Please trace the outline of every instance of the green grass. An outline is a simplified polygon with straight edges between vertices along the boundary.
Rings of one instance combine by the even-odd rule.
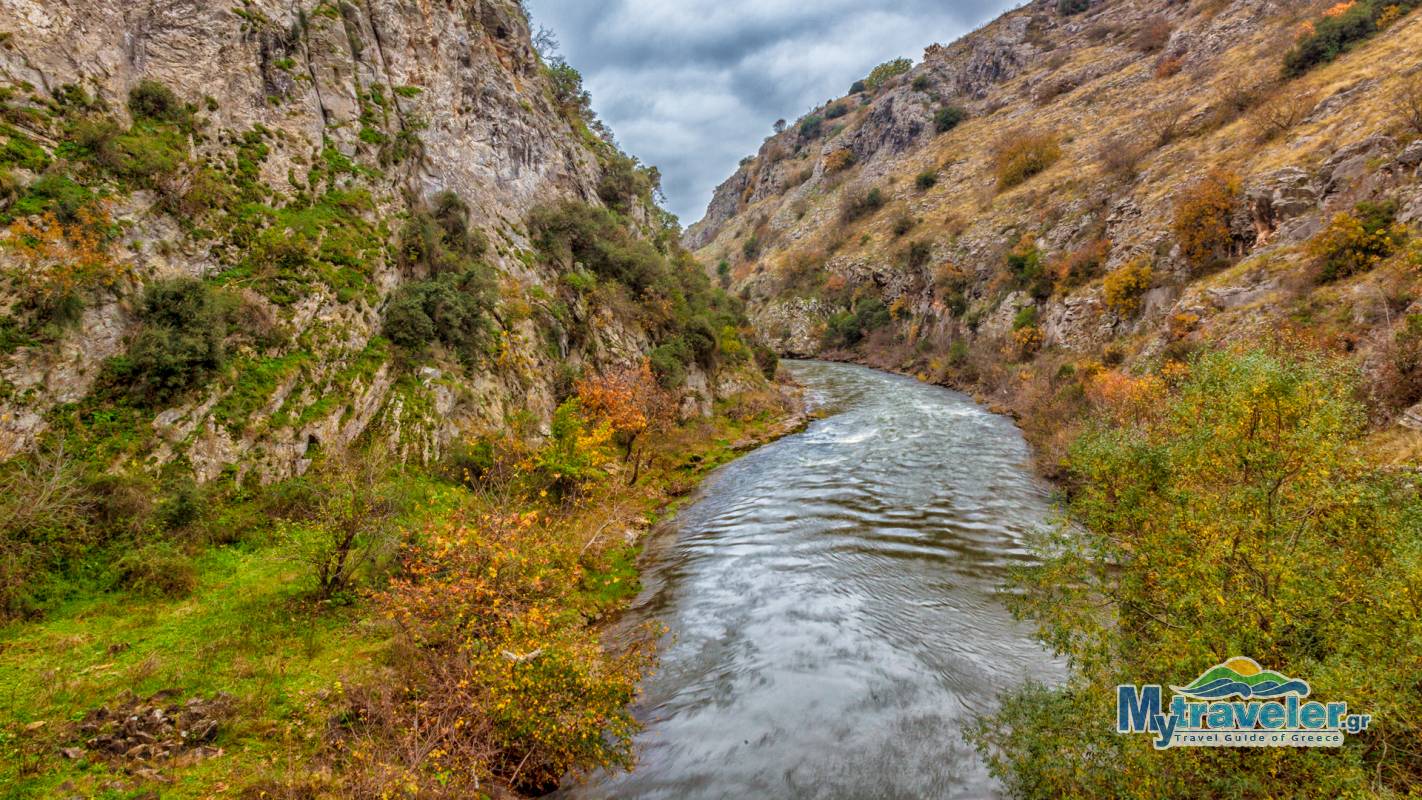
[[[179,700],[225,692],[234,697],[234,712],[215,740],[223,756],[160,771],[174,782],[162,788],[163,798],[207,798],[220,783],[239,788],[262,776],[280,776],[315,753],[341,687],[370,677],[390,641],[391,631],[361,604],[329,606],[312,601],[313,580],[309,568],[296,557],[297,547],[269,527],[243,544],[208,549],[196,558],[200,586],[190,597],[178,600],[146,599],[119,593],[104,593],[63,604],[44,621],[12,623],[0,631],[0,718],[14,723],[0,728],[0,782],[6,798],[45,798],[66,794],[110,798],[141,796],[153,786],[138,785],[133,792],[105,789],[109,783],[135,784],[123,771],[97,760],[60,758],[57,748],[81,744],[65,734],[66,725],[129,689],[142,698],[163,689],[175,691]],[[467,491],[425,477],[399,477],[401,491],[412,501],[401,526],[414,532],[469,499]],[[26,725],[45,723],[26,733]]]

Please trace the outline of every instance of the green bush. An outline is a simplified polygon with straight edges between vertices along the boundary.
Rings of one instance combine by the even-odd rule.
[[[824,119],[818,115],[812,114],[803,119],[799,126],[799,130],[800,136],[804,139],[813,139],[818,137],[822,131]]]
[[[676,228],[663,228],[652,241],[633,232],[624,220],[606,209],[571,201],[537,208],[529,215],[528,228],[544,260],[562,270],[565,279],[579,270],[588,270],[603,283],[621,287],[632,297],[658,344],[652,355],[659,377],[665,385],[680,385],[686,366],[697,360],[712,368],[719,346],[716,332],[731,327],[735,332],[745,327],[744,307],[714,285],[708,274],[678,242]],[[599,293],[604,298],[615,298],[617,294]],[[723,272],[729,279],[729,264]]]
[[[1313,24],[1311,32],[1304,35],[1284,56],[1284,73],[1286,77],[1295,77],[1318,65],[1331,62],[1354,45],[1371,37],[1383,27],[1422,4],[1422,0],[1361,0],[1340,14],[1321,17]]]
[[[915,184],[918,189],[925,191],[936,186],[938,182],[937,172],[933,170],[928,170],[919,173],[915,180]]]
[[[1341,279],[1373,269],[1405,243],[1407,239],[1407,228],[1394,222],[1398,208],[1396,201],[1389,200],[1379,203],[1367,202],[1359,203],[1351,213],[1344,212],[1336,215],[1327,228],[1308,244],[1308,252],[1316,258],[1321,265],[1320,280],[1326,282]]]
[[[1026,236],[1006,257],[1007,267],[1013,279],[1014,287],[1028,292],[1036,299],[1044,299],[1050,296],[1053,290],[1053,282],[1049,271],[1046,267],[1044,256],[1030,236]]]
[[[416,209],[400,230],[398,257],[400,265],[407,270],[421,269],[432,275],[450,272],[462,272],[477,267],[479,258],[488,250],[488,241],[481,230],[469,227],[469,206],[454,192],[446,191],[433,196],[429,209]]]
[[[1014,317],[1012,328],[1014,331],[1036,326],[1039,318],[1038,310],[1036,306],[1025,306],[1020,309]]]
[[[840,118],[844,116],[848,113],[848,109],[845,103],[834,103],[827,107],[824,115],[825,119],[831,120]]]
[[[898,58],[883,63],[875,67],[864,80],[865,87],[870,91],[877,91],[881,88],[891,79],[907,72],[912,68],[912,60],[905,58]]]
[[[226,343],[229,319],[233,308],[231,299],[202,281],[190,277],[157,281],[147,286],[138,314],[141,326],[126,353],[112,364],[118,383],[126,384],[129,397],[139,406],[154,407],[166,404],[214,378],[228,361]]]
[[[769,380],[774,380],[778,370],[778,354],[772,349],[762,343],[756,342],[752,348],[752,354],[757,366],[765,377]]]
[[[864,80],[855,80],[852,84],[849,90],[849,94],[859,94],[865,92],[867,87]]]
[[[129,110],[135,119],[143,119],[180,124],[189,122],[189,112],[185,104],[165,84],[152,80],[144,80],[130,91],[128,103]]]
[[[392,297],[386,309],[382,331],[384,336],[411,356],[418,357],[425,354],[429,345],[437,342],[466,364],[472,364],[487,351],[491,312],[493,307],[491,278],[486,268],[474,267],[458,273],[442,273],[430,279],[404,284]]]
[[[935,114],[934,120],[935,128],[938,133],[945,133],[955,128],[967,118],[967,112],[959,106],[950,105],[940,108]]]
[[[687,368],[694,360],[694,351],[682,337],[674,337],[652,350],[650,357],[651,367],[659,382],[665,388],[674,388],[681,385],[685,380]]]
[[[1074,15],[1084,12],[1090,8],[1092,0],[1056,0],[1056,8],[1059,13],[1065,16]]]
[[[655,187],[646,170],[641,169],[635,159],[615,153],[607,159],[598,186],[598,197],[610,207],[624,213],[629,213],[631,208],[638,203],[650,204],[652,193]]]
[[[68,176],[57,172],[51,172],[43,175],[26,190],[9,210],[14,216],[26,216],[53,212],[63,222],[72,223],[78,220],[80,210],[94,202],[98,197],[93,191],[75,181]]]
[[[1070,450],[1071,499],[1062,525],[1034,541],[1035,565],[1016,571],[1010,602],[1015,613],[1037,622],[1040,639],[1069,663],[1069,675],[1057,689],[1032,686],[1009,694],[998,712],[979,721],[971,737],[1010,796],[1021,798],[1110,797],[1125,800],[1238,797],[1406,797],[1422,787],[1422,772],[1411,754],[1375,743],[1417,741],[1422,734],[1422,689],[1411,649],[1397,643],[1422,640],[1422,616],[1416,612],[1417,543],[1422,535],[1422,507],[1412,479],[1372,463],[1366,450],[1367,418],[1353,371],[1320,359],[1256,351],[1212,353],[1196,359],[1175,390],[1148,380],[1100,407],[1100,415]],[[1335,749],[1153,748],[1147,736],[1118,735],[1112,727],[1117,684],[1179,685],[1232,655],[1247,655],[1265,666],[1309,681],[1314,697],[1374,715],[1368,732]]]
[[[852,347],[861,341],[870,333],[888,325],[892,320],[892,316],[882,301],[873,296],[859,301],[854,310],[838,312],[830,316],[824,336],[824,343],[830,347]]]
[[[127,553],[117,561],[116,570],[120,586],[137,594],[169,598],[179,598],[189,596],[197,588],[197,572],[192,559],[171,543],[159,542],[143,545]]]

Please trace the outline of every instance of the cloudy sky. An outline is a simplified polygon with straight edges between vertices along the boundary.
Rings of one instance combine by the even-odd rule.
[[[928,43],[949,42],[1018,3],[1013,0],[528,0],[535,30],[541,26],[554,30],[567,60],[583,72],[597,112],[612,127],[624,150],[661,169],[669,206],[687,226],[701,218],[714,187],[732,173],[740,159],[757,151],[777,117],[792,120],[825,100],[843,95],[853,81],[864,76],[877,63],[903,55],[918,60]]]

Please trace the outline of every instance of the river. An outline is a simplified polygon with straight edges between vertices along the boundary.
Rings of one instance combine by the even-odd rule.
[[[658,671],[644,682],[637,714],[647,727],[638,738],[639,764],[634,773],[600,774],[559,794],[571,798],[980,798],[996,796],[996,787],[961,732],[975,714],[994,707],[994,695],[1027,679],[1058,680],[1062,670],[1005,609],[998,592],[1010,567],[1028,558],[1023,537],[1050,519],[1048,488],[1030,472],[1028,448],[1011,420],[986,412],[961,393],[857,366],[819,362],[783,362],[826,415],[801,432],[760,448],[714,473],[668,531],[650,543],[643,567],[644,590],[629,613],[628,623],[656,621],[668,627]]]

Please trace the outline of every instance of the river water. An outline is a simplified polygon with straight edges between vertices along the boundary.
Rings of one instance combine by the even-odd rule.
[[[994,695],[1029,678],[1057,681],[1061,669],[1031,638],[1029,626],[1013,621],[997,594],[1009,568],[1027,558],[1023,537],[1051,517],[1047,489],[1028,469],[1029,450],[1011,420],[987,412],[960,393],[861,367],[819,362],[784,362],[827,416],[728,465],[707,479],[699,499],[679,514],[674,529],[650,544],[642,576],[646,587],[628,615],[631,623],[654,620],[668,627],[657,673],[645,680],[637,714],[647,726],[638,739],[639,765],[632,773],[600,774],[559,794],[573,798],[980,798],[996,796],[996,787],[961,732],[976,713],[994,708]]]

